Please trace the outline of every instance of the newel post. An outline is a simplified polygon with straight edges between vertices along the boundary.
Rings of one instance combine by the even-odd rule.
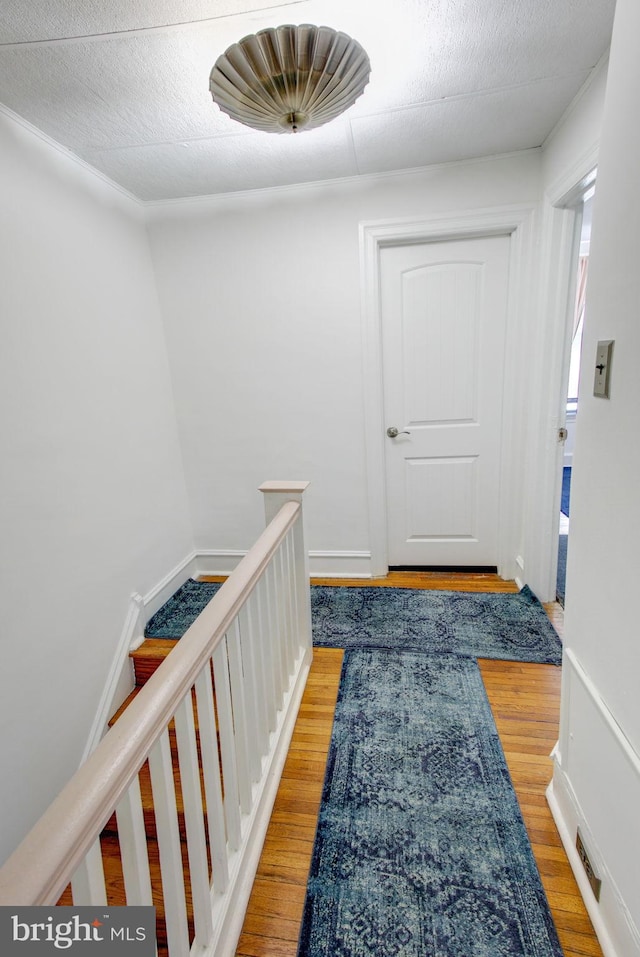
[[[280,509],[286,502],[293,501],[302,503],[302,497],[311,482],[305,481],[273,481],[265,481],[258,489],[264,494],[265,519],[268,526]]]
[[[284,504],[291,501],[298,502],[301,507],[300,516],[291,530],[293,557],[293,586],[295,590],[299,640],[302,647],[310,650],[312,646],[309,558],[304,535],[302,497],[310,483],[306,481],[267,481],[258,488],[264,494],[265,519],[267,525],[272,521]]]

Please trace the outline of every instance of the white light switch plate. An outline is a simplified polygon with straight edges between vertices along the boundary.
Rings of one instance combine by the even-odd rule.
[[[598,397],[609,398],[611,359],[614,340],[600,340],[597,345],[593,395]]]

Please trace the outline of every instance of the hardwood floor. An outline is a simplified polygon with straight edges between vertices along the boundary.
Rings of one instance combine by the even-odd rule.
[[[238,947],[235,957],[295,957],[308,873],[343,656],[340,650],[317,648],[271,820]],[[479,664],[502,744],[565,957],[603,957],[549,810],[544,794],[552,772],[549,754],[557,738],[560,691],[560,669],[555,666],[481,660]],[[471,575],[397,572],[367,585],[384,587],[397,586],[479,591],[516,592],[516,586],[490,575]],[[557,629],[562,630],[562,609],[554,603],[545,606]],[[362,580],[314,579],[315,584],[364,585]]]
[[[304,694],[272,815],[236,955],[279,957],[295,957],[322,789],[343,657],[343,650],[314,648],[314,661]]]
[[[422,572],[397,571],[389,573],[386,577],[372,580],[355,579],[313,578],[313,584],[353,587],[367,585],[371,587],[406,587],[455,591],[515,593],[518,589],[514,582],[501,579],[496,574],[481,573]]]
[[[545,791],[551,777],[552,769],[549,754],[557,739],[561,669],[551,665],[527,664],[482,659],[479,665],[518,800],[565,957],[578,957],[582,955],[601,957],[602,953],[580,895],[545,798]]]

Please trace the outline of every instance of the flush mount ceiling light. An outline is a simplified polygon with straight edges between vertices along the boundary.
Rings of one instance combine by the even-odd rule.
[[[330,121],[350,107],[361,94],[369,80],[370,66],[368,56],[359,43],[343,33],[330,28],[304,24],[299,26],[287,25],[266,29],[244,38],[231,46],[217,60],[210,74],[210,89],[214,102],[228,115],[244,125],[267,132],[289,133],[316,128]]]

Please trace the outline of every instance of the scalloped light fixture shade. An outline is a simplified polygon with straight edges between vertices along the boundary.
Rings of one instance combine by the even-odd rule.
[[[327,27],[304,24],[299,26],[287,25],[263,30],[232,45],[217,60],[210,74],[210,89],[214,102],[232,118],[249,127],[267,132],[290,133],[316,128],[334,119],[351,106],[361,94],[369,80],[370,66],[368,56],[359,43],[345,34]]]

